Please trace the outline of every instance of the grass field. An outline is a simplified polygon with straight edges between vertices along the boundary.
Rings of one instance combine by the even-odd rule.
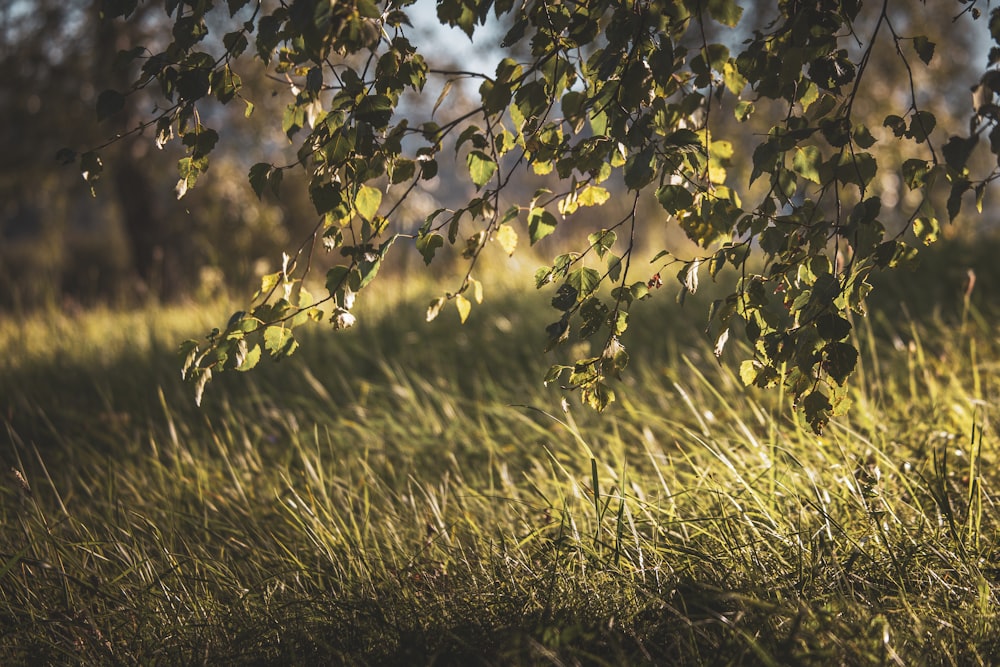
[[[540,381],[550,360],[540,356],[547,295],[492,294],[461,328],[454,312],[422,324],[422,303],[398,306],[387,294],[349,333],[314,331],[293,359],[215,380],[199,410],[180,379],[176,343],[226,319],[224,303],[125,313],[38,316],[0,322],[0,389],[5,477],[0,496],[0,664],[801,664],[998,664],[1000,654],[997,434],[994,427],[1000,383],[1000,346],[994,309],[936,315],[929,309],[909,320],[888,304],[857,334],[862,356],[850,413],[817,437],[798,421],[780,392],[748,392],[734,375],[734,362],[719,366],[699,333],[705,309],[652,303],[635,316],[631,368],[610,411],[596,416]]]

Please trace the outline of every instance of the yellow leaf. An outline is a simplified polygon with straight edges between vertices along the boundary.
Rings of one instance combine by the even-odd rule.
[[[746,386],[751,386],[755,381],[758,376],[759,372],[758,364],[752,360],[746,360],[741,363],[739,372],[741,379]]]
[[[552,162],[548,161],[536,161],[532,163],[532,168],[535,174],[540,175],[546,175],[552,172],[553,168]]]
[[[727,175],[727,171],[718,161],[710,160],[709,165],[709,179],[712,184],[720,184],[725,182]]]
[[[819,90],[815,83],[811,81],[806,81],[800,96],[799,101],[802,106],[803,113],[805,113],[811,105],[819,99]]]
[[[471,302],[462,295],[457,295],[455,298],[456,306],[460,317],[460,321],[464,324],[468,317],[471,311]]]
[[[366,220],[371,221],[373,220],[381,203],[382,198],[382,194],[379,190],[366,185],[360,187],[355,200],[355,207],[359,215]]]
[[[518,241],[518,236],[516,230],[510,225],[505,223],[500,225],[496,232],[495,236],[496,240],[508,255],[513,255],[516,249]]]
[[[605,189],[601,187],[591,185],[586,187],[581,190],[578,196],[578,203],[583,206],[599,206],[605,203],[610,197],[610,193]]]
[[[473,293],[474,299],[477,304],[482,304],[483,300],[483,286],[481,282],[470,277],[469,282],[473,289]]]
[[[734,95],[739,96],[748,83],[746,79],[740,74],[733,60],[728,60],[723,67],[724,83],[727,89]]]
[[[564,217],[573,213],[577,210],[578,207],[577,198],[572,194],[559,201],[557,207],[560,214]]]
[[[722,160],[728,160],[732,158],[734,154],[734,147],[730,141],[722,140],[711,141],[709,153],[713,156]]]

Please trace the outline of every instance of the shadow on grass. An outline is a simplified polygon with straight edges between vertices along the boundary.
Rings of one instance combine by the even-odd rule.
[[[550,293],[532,291],[522,295],[509,294],[477,306],[466,325],[460,325],[452,308],[430,324],[424,321],[423,303],[402,304],[397,311],[377,318],[362,317],[353,330],[334,332],[325,323],[302,328],[299,352],[277,363],[265,358],[250,374],[231,371],[217,374],[206,390],[201,408],[194,406],[192,387],[181,380],[177,342],[161,332],[148,331],[148,346],[123,346],[112,355],[91,353],[84,347],[94,341],[81,341],[81,349],[70,354],[63,352],[14,364],[0,379],[0,417],[26,442],[53,453],[68,439],[85,438],[96,444],[105,442],[108,456],[124,454],[122,434],[132,434],[135,445],[140,445],[145,431],[170,419],[193,425],[206,425],[232,413],[250,414],[263,419],[272,411],[295,407],[305,398],[314,409],[317,401],[330,407],[311,416],[319,426],[333,421],[333,412],[364,403],[371,391],[407,380],[419,390],[451,392],[472,403],[482,399],[516,405],[542,397],[546,409],[558,408],[560,392],[542,388],[542,379],[549,365],[569,362],[573,349],[544,354],[545,326],[558,315],[547,304]],[[677,343],[702,345],[698,322],[705,314],[701,304],[690,305],[682,313],[664,290],[665,307],[651,303],[640,318],[651,330],[637,352],[647,363],[660,363]]]
[[[67,434],[107,443],[109,455],[116,455],[114,436],[131,432],[137,441],[152,424],[162,424],[167,414],[190,424],[208,423],[231,411],[261,411],[263,399],[279,410],[303,397],[321,397],[333,410],[362,401],[372,386],[390,384],[399,373],[425,381],[427,390],[448,388],[472,400],[486,396],[511,403],[523,403],[526,396],[549,396],[548,407],[558,406],[559,392],[539,390],[548,365],[570,361],[571,349],[543,355],[545,325],[557,317],[547,303],[552,291],[528,291],[522,295],[508,294],[475,307],[469,321],[461,327],[452,308],[433,323],[423,322],[423,302],[401,304],[396,311],[376,318],[362,317],[355,330],[334,333],[324,324],[307,327],[302,336],[302,347],[293,357],[276,363],[265,360],[251,373],[223,372],[208,387],[202,408],[194,407],[192,388],[180,380],[176,341],[156,331],[145,332],[151,343],[146,349],[121,348],[109,361],[86,350],[87,340],[79,351],[17,363],[0,378],[0,417],[24,440],[44,450],[56,450]],[[870,311],[890,322],[936,318],[960,320],[971,268],[976,276],[971,305],[983,311],[994,311],[1000,301],[1000,239],[986,237],[973,245],[946,241],[921,252],[919,267],[873,276],[876,287],[870,299]],[[678,361],[678,347],[704,352],[707,343],[703,332],[709,303],[721,288],[704,280],[702,292],[682,308],[674,303],[675,286],[669,284],[651,301],[635,307],[628,339],[633,364],[670,365]],[[324,423],[324,414],[316,414],[317,423]]]

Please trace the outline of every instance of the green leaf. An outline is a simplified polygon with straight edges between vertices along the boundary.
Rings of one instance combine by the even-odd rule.
[[[580,296],[579,290],[573,286],[567,283],[563,283],[557,290],[556,295],[552,298],[551,303],[552,307],[558,310],[564,311],[568,311],[574,308],[578,301]]]
[[[674,215],[680,212],[688,210],[694,203],[694,197],[687,189],[680,185],[667,184],[659,188],[656,192],[656,197],[663,208],[669,213]]]
[[[261,350],[260,345],[256,344],[243,355],[238,355],[236,370],[244,372],[253,369],[258,363],[261,357]],[[244,344],[245,344],[245,341],[239,341]]]
[[[913,226],[913,230],[916,237],[926,245],[930,245],[937,241],[940,231],[940,227],[936,218],[932,217],[917,217],[914,221]]]
[[[841,156],[836,172],[837,178],[846,183],[852,183],[861,187],[866,187],[874,178],[877,172],[877,166],[875,158],[869,153],[863,152],[856,152],[852,154],[845,151]]]
[[[474,32],[476,19],[476,14],[472,9],[462,2],[458,0],[443,0],[437,4],[437,11],[439,20],[451,26],[456,26],[462,29],[471,40]]]
[[[995,155],[1000,154],[1000,125],[997,125],[991,130],[989,135],[990,151]]]
[[[819,169],[822,164],[823,158],[821,151],[817,146],[805,146],[797,147],[793,157],[792,166],[793,171],[804,178],[817,184],[822,184],[822,180]]]
[[[578,91],[571,91],[562,96],[561,105],[563,115],[568,119],[574,119],[581,116],[587,110],[583,108],[582,104],[588,100],[587,96]]]
[[[335,295],[339,291],[348,286],[348,277],[350,273],[350,268],[342,265],[332,267],[327,273],[325,286],[327,290],[331,295]],[[266,293],[266,290],[261,290]]]
[[[477,187],[481,187],[490,180],[497,169],[497,165],[490,156],[478,150],[472,150],[467,157],[467,163],[470,175],[474,183]]]
[[[626,186],[629,190],[638,191],[650,183],[655,175],[654,164],[655,155],[654,148],[651,144],[641,151],[633,154],[627,159],[624,170],[624,178]]]
[[[434,233],[430,233],[419,236],[416,241],[416,246],[423,258],[426,265],[431,263],[435,254],[436,250],[444,245],[444,239],[440,234]]]
[[[876,140],[866,125],[859,123],[854,126],[852,134],[854,142],[861,148],[866,150],[871,147],[876,143]]]
[[[831,313],[827,313],[816,318],[816,329],[820,336],[826,340],[833,341],[838,341],[842,340],[848,336],[851,330],[851,325],[849,321],[838,315]]]
[[[918,55],[925,65],[929,65],[933,57],[935,50],[935,43],[931,42],[926,36],[917,36],[913,38],[913,46]]]
[[[382,200],[382,194],[380,190],[363,184],[359,189],[355,199],[355,209],[362,218],[368,221],[374,220]]]
[[[249,180],[251,187],[260,200],[263,194],[264,189],[268,182],[268,178],[273,166],[267,163],[257,163],[250,168],[249,175]]]
[[[962,196],[972,188],[971,183],[967,180],[962,179],[954,182],[946,205],[950,220],[954,220],[960,211],[962,202]]]
[[[360,15],[365,18],[374,19],[380,18],[382,12],[374,0],[358,0],[357,7]]]
[[[612,282],[616,282],[621,278],[622,262],[620,257],[610,252],[605,255],[608,269],[607,275]]]
[[[752,162],[753,168],[750,179],[751,186],[755,180],[765,173],[773,173],[780,153],[776,141],[770,140],[758,145],[754,150],[752,157]]]
[[[133,13],[137,6],[139,0],[104,0],[100,6],[102,19],[108,19],[120,17],[128,18]]]
[[[507,108],[510,103],[512,95],[511,87],[509,83],[497,83],[487,80],[480,86],[480,93],[484,112],[488,114],[497,114],[503,112]]]
[[[393,104],[391,99],[387,96],[382,94],[365,96],[358,104],[355,113],[355,117],[357,120],[369,123],[377,129],[384,128],[389,122],[392,116],[393,110]]]
[[[380,269],[382,262],[390,248],[400,235],[393,235],[379,246],[377,251],[365,253],[358,265],[358,271],[360,275],[360,279],[355,291],[359,291],[375,279]]]
[[[918,111],[912,117],[909,129],[907,131],[906,136],[912,138],[919,143],[926,141],[936,125],[936,118],[932,113],[925,111]]]
[[[550,367],[543,380],[543,384],[547,386],[553,382],[557,382],[562,374],[567,370],[570,370],[574,367],[566,365],[558,364]]]
[[[209,92],[211,84],[210,77],[210,70],[202,67],[182,71],[176,83],[176,89],[181,99],[188,102],[193,102],[201,99]]]
[[[432,159],[427,159],[418,161],[421,172],[421,179],[426,180],[430,180],[436,177],[439,169],[436,160]]]
[[[701,139],[697,133],[689,129],[679,129],[668,135],[664,140],[664,144],[672,146],[685,147],[694,147],[701,146]]]
[[[314,95],[318,94],[322,90],[323,84],[323,72],[321,68],[314,66],[308,70],[305,83],[305,90]]]
[[[831,342],[823,347],[823,368],[837,384],[843,385],[849,376],[854,372],[858,358],[858,352],[852,345],[842,342]]]
[[[412,160],[403,158],[398,158],[392,163],[391,174],[391,182],[393,185],[410,180],[414,177],[416,168],[416,162]]]
[[[290,356],[296,351],[298,344],[293,335],[291,330],[282,325],[274,325],[266,328],[263,335],[265,347],[273,357],[278,358]]]
[[[729,58],[730,53],[728,48],[724,44],[707,44],[700,56],[702,59],[706,60],[708,65],[715,71],[723,71],[725,65]],[[696,62],[692,62],[692,69],[697,71],[700,65]],[[724,2],[731,2],[731,0],[720,0]]]
[[[608,387],[603,383],[598,382],[581,388],[581,399],[586,405],[599,412],[605,410],[609,404],[615,401],[616,397],[614,391]]]
[[[851,124],[847,118],[840,117],[823,119],[820,123],[820,128],[824,137],[830,145],[836,148],[841,148],[847,145],[851,140]]]
[[[230,17],[234,17],[236,13],[250,2],[250,0],[227,0],[227,5],[230,13]]]
[[[592,297],[585,300],[581,306],[579,313],[583,322],[579,334],[581,338],[588,338],[597,333],[606,322],[610,311],[608,306],[595,297]]]
[[[919,189],[925,185],[930,166],[926,160],[912,158],[905,161],[902,166],[903,179],[910,191]]]
[[[550,212],[543,208],[539,207],[531,208],[528,219],[529,234],[531,246],[535,244],[555,231],[557,224],[557,220]]]
[[[613,246],[617,238],[616,233],[612,230],[602,230],[599,232],[588,235],[588,242],[596,251],[598,257],[603,258],[610,250]]]
[[[310,198],[318,215],[336,212],[339,207],[347,208],[339,184],[331,183],[324,183],[318,186],[311,186],[309,189]],[[281,172],[276,170],[269,178],[273,190],[274,187],[273,178],[275,174]]]
[[[601,281],[601,274],[596,270],[586,267],[582,267],[569,273],[565,283],[576,289],[581,298],[588,296],[597,288]]]
[[[708,11],[711,18],[720,23],[731,28],[736,26],[739,23],[744,9],[733,0],[709,0],[708,5]]]
[[[802,400],[802,409],[808,422],[816,434],[821,434],[828,422],[832,411],[832,405],[827,396],[818,390],[813,390]]]
[[[906,131],[906,124],[903,118],[894,114],[889,114],[884,120],[883,126],[891,129],[896,137],[902,137]]]
[[[948,141],[942,149],[947,165],[956,171],[960,171],[964,170],[973,150],[979,141],[979,135],[975,134],[967,138],[955,136],[950,137]]]
[[[219,135],[215,130],[198,125],[196,129],[184,135],[182,142],[190,151],[192,159],[198,159],[206,157],[213,150],[219,139]]]
[[[560,320],[548,325],[545,330],[548,337],[548,341],[545,349],[546,353],[559,344],[565,341],[568,337],[570,329],[567,315]]]

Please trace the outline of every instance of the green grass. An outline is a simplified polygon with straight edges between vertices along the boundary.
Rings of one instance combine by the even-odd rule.
[[[180,381],[175,344],[225,318],[224,304],[119,314],[54,315],[0,324],[0,409],[4,424],[0,458],[31,485],[29,495],[11,472],[0,491],[0,662],[108,664],[993,664],[1000,655],[996,410],[1000,352],[994,319],[971,312],[964,329],[931,315],[919,323],[877,317],[858,334],[863,356],[851,413],[818,438],[798,421],[780,392],[748,392],[698,335],[704,310],[651,305],[635,318],[631,369],[610,411],[596,416],[539,381],[549,361],[538,354],[547,313],[542,299],[497,293],[461,328],[453,311],[427,326],[418,306],[394,306],[388,296],[347,334],[315,331],[294,358],[245,375],[224,374],[210,386],[200,410]]]

